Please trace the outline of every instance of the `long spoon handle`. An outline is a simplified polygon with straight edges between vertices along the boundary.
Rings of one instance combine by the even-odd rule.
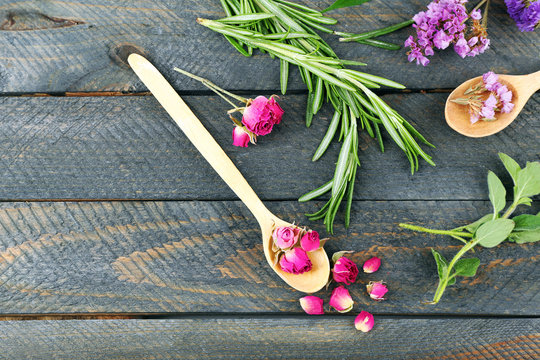
[[[193,144],[214,169],[241,200],[249,209],[261,224],[269,219],[271,215],[262,202],[230,159],[215,140],[159,71],[145,58],[137,54],[131,54],[128,58],[128,62],[134,71]]]

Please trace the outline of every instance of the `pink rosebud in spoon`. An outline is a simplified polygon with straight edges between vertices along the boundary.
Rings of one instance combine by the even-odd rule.
[[[339,312],[344,313],[349,311],[353,308],[354,302],[351,297],[348,290],[343,286],[339,286],[333,290],[329,303],[329,305]]]
[[[319,232],[310,230],[305,234],[302,237],[300,241],[301,246],[304,250],[308,252],[316,250],[320,247],[320,238],[318,233]]]
[[[281,249],[286,249],[290,248],[297,243],[300,230],[295,228],[289,227],[278,227],[273,231],[272,236],[275,244]]]
[[[312,315],[319,315],[324,314],[323,304],[323,300],[321,298],[314,296],[306,296],[304,297],[299,299],[302,308],[307,314]]]
[[[233,140],[233,144],[234,146],[243,147],[248,147],[249,144],[251,139],[250,136],[243,127],[239,126],[237,126],[233,129],[232,136]]]
[[[381,259],[377,257],[372,257],[364,263],[363,267],[363,271],[366,273],[372,273],[376,272],[379,268],[381,264]]]
[[[312,270],[312,264],[307,254],[303,249],[297,247],[292,249],[285,252],[279,261],[281,269],[285,272],[295,274],[301,274],[308,271]]]
[[[361,311],[357,317],[356,317],[354,322],[355,326],[356,329],[361,331],[364,332],[368,332],[373,328],[374,324],[374,318],[372,314],[366,311]]]
[[[250,100],[243,113],[242,123],[246,126],[247,129],[257,135],[267,135],[272,131],[273,125],[278,124],[281,122],[283,111],[279,105],[275,100],[273,96],[268,99],[263,96],[257,96],[254,100]]]
[[[378,282],[371,282],[366,286],[368,294],[369,294],[371,298],[378,301],[385,300],[384,296],[388,291],[387,287],[383,284],[383,280]]]

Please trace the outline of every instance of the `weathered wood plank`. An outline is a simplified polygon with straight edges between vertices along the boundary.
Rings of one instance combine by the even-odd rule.
[[[419,319],[382,317],[376,318],[376,325],[370,333],[364,334],[354,329],[352,316],[336,317],[282,317],[243,319],[197,317],[193,318],[158,320],[80,321],[44,321],[0,322],[0,344],[3,350],[0,354],[0,359],[155,359],[259,359],[263,358],[312,359],[345,358],[380,359],[518,359],[537,359],[540,355],[540,319]]]
[[[147,54],[172,81],[175,87],[182,90],[203,89],[199,84],[173,74],[172,67],[179,66],[196,73],[203,74],[229,88],[240,89],[279,89],[279,75],[278,64],[265,55],[257,55],[250,59],[239,54],[220,36],[194,23],[197,17],[217,18],[225,16],[217,0],[195,1],[159,0],[127,0],[112,3],[107,0],[53,1],[26,1],[4,0],[0,8],[0,92],[15,92],[112,91],[140,91],[145,88],[125,64],[125,57],[130,50],[136,48]],[[451,49],[436,55],[426,70],[406,61],[405,49],[394,52],[353,44],[338,44],[336,36],[328,40],[343,58],[368,62],[368,72],[389,77],[412,88],[449,88],[490,69],[505,73],[525,73],[539,70],[540,37],[538,32],[520,33],[508,15],[502,0],[493,3],[489,12],[489,31],[492,42],[492,49],[480,57],[462,60]],[[403,21],[426,7],[426,0],[389,0],[384,2],[376,1],[357,7],[336,11],[332,13],[340,22],[338,30],[357,32],[369,30]],[[412,32],[411,28],[389,37],[393,41],[402,43]],[[290,89],[305,89],[295,70],[290,83]],[[304,1],[321,9],[326,7],[331,1]]]
[[[0,199],[235,199],[234,195],[189,142],[151,95],[132,97],[32,98],[0,97]],[[540,94],[533,97],[516,122],[497,135],[482,139],[465,138],[448,128],[443,117],[444,103],[447,95],[434,93],[385,96],[403,115],[410,119],[425,136],[436,145],[438,149],[428,149],[438,166],[432,167],[423,162],[419,172],[412,177],[404,154],[387,137],[385,154],[381,153],[376,142],[363,133],[360,142],[362,167],[359,171],[355,199],[487,199],[486,173],[489,168],[502,176],[505,172],[497,156],[498,151],[506,152],[521,163],[540,159],[540,123],[536,120],[540,109]],[[246,149],[233,147],[230,139],[232,126],[226,115],[227,104],[217,97],[187,96],[186,100],[263,199],[296,199],[306,192],[332,178],[340,144],[334,143],[320,161],[312,163],[311,158],[325,132],[331,113],[327,107],[309,130],[304,127],[303,118],[305,97],[301,95],[288,95],[282,101],[286,114],[284,120],[271,135],[261,138],[259,145]]]
[[[273,272],[264,259],[258,225],[240,202],[170,202],[0,203],[0,314],[91,313],[238,312],[242,313],[279,312],[302,313],[297,301],[301,294],[287,287]],[[474,220],[490,210],[489,202],[428,201],[378,202],[355,202],[349,231],[340,226],[327,247],[328,254],[341,250],[357,250],[352,258],[360,264],[375,254],[384,260],[381,269],[373,275],[361,274],[357,283],[348,287],[356,302],[355,310],[365,309],[375,313],[400,314],[404,313],[501,314],[539,315],[538,300],[540,285],[538,245],[504,244],[495,249],[480,249],[474,254],[482,260],[478,277],[458,281],[457,285],[449,288],[442,302],[436,306],[422,305],[422,301],[429,300],[435,289],[437,280],[435,264],[430,251],[431,246],[448,256],[456,252],[458,247],[455,241],[441,237],[431,237],[400,230],[398,222],[414,222],[440,228],[450,228]],[[268,207],[280,217],[301,224],[306,223],[303,214],[311,207],[293,202],[271,202]],[[387,301],[377,303],[367,296],[364,285],[375,280],[386,280],[390,290]],[[324,291],[319,294],[328,301],[330,291]],[[309,224],[322,232],[321,224]],[[540,211],[537,206],[530,211]]]

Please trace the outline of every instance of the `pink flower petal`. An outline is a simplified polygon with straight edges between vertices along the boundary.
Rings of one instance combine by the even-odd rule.
[[[339,312],[344,313],[349,311],[353,308],[354,302],[351,297],[348,290],[343,286],[339,286],[333,290],[329,303],[329,305]]]
[[[366,273],[372,273],[376,272],[379,268],[381,264],[381,259],[377,257],[372,257],[364,263],[363,267],[363,271]]]
[[[306,296],[304,297],[299,299],[302,308],[307,314],[312,315],[319,315],[324,314],[323,304],[323,300],[321,298],[314,296]]]
[[[363,332],[368,332],[373,328],[374,324],[374,318],[372,314],[366,311],[361,311],[358,315],[354,320],[355,328]]]

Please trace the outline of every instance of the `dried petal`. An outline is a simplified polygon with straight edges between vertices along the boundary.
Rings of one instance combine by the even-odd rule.
[[[344,313],[349,311],[353,308],[354,302],[351,297],[348,290],[343,286],[339,286],[333,290],[329,303],[329,305],[339,312]]]
[[[379,268],[381,264],[381,259],[377,257],[372,257],[364,263],[363,267],[363,271],[366,273],[372,273],[376,272]]]
[[[304,250],[308,252],[313,251],[319,249],[320,245],[320,239],[319,235],[317,231],[310,230],[303,235],[300,241],[301,246]]]
[[[361,311],[357,317],[356,317],[354,322],[355,326],[356,329],[361,331],[364,332],[368,332],[373,328],[374,324],[374,318],[372,314],[366,311]]]
[[[321,298],[314,296],[306,296],[304,297],[299,299],[302,308],[307,314],[312,315],[319,315],[324,314],[323,304],[323,300]]]
[[[349,259],[345,257],[341,257],[336,261],[332,271],[333,275],[333,279],[337,282],[345,283],[345,284],[349,285],[355,282],[358,274],[359,273],[357,265]]]

